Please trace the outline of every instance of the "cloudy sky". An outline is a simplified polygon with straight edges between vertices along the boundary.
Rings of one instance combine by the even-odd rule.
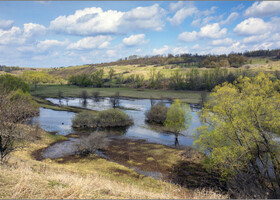
[[[64,1],[43,1],[39,2],[33,1],[24,2],[20,1],[14,2],[0,1],[0,65],[31,67],[55,67],[113,61],[131,55],[144,55],[192,53],[205,54],[217,54],[235,52],[241,52],[247,50],[280,48],[280,1],[255,2],[249,1],[200,1],[196,2],[184,1],[166,1],[162,2],[142,1],[107,1],[103,2],[97,1],[68,2]]]

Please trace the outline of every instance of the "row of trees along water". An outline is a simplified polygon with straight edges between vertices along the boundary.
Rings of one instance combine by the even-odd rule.
[[[182,90],[206,90],[210,91],[216,86],[224,82],[233,83],[238,77],[243,76],[252,77],[256,76],[259,72],[248,69],[238,69],[231,71],[226,68],[220,68],[218,67],[214,69],[202,70],[194,68],[186,72],[179,69],[175,69],[170,75],[169,77],[165,76],[160,70],[153,68],[148,72],[148,77],[145,79],[144,75],[132,75],[124,76],[124,74],[116,74],[113,68],[110,69],[109,75],[105,77],[103,69],[94,72],[90,75],[86,74],[74,75],[69,78],[69,84],[80,86],[89,87],[119,87],[123,86],[135,88],[169,89]],[[274,71],[273,74],[275,79],[280,79],[280,71]]]

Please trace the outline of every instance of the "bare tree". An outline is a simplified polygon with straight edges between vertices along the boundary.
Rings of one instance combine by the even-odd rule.
[[[24,141],[28,140],[29,134],[28,134],[29,130],[23,123],[28,119],[33,116],[38,112],[37,110],[28,99],[18,96],[13,96],[14,92],[10,92],[10,93],[1,90],[0,95],[0,164],[2,164],[8,157],[11,152],[24,148]]]
[[[113,107],[114,108],[119,107],[120,103],[120,93],[118,92],[116,92],[115,95],[110,98],[110,101]]]
[[[95,102],[98,102],[99,101],[99,97],[100,93],[99,91],[95,91],[97,92],[93,92],[92,95],[93,97]]]
[[[95,151],[97,150],[104,149],[108,144],[109,142],[107,138],[105,133],[101,132],[97,133],[92,133],[88,136],[85,136],[80,139],[77,145],[77,153],[81,154],[82,155],[86,155],[97,152]]]
[[[84,89],[81,93],[81,95],[80,95],[83,100],[83,105],[86,106],[88,97],[89,97],[88,92],[85,90]]]

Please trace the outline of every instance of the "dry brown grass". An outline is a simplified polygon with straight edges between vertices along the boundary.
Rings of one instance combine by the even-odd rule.
[[[57,139],[43,133],[42,139],[32,144],[24,151],[13,154],[8,164],[0,167],[0,198],[9,198],[17,199],[21,198],[36,199],[55,199],[66,198],[75,199],[104,198],[108,199],[115,198],[125,198],[134,199],[136,198],[149,199],[224,199],[228,197],[216,192],[202,189],[190,190],[185,188],[148,177],[139,176],[135,176],[136,172],[130,169],[103,159],[90,159],[86,158],[71,162],[62,164],[56,161],[52,161],[48,159],[43,161],[37,161],[31,155],[32,152],[46,146]],[[107,171],[113,167],[130,172],[122,177],[118,177],[113,172]]]

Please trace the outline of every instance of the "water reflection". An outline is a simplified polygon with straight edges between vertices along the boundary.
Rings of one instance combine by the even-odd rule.
[[[107,130],[110,134],[118,137],[122,137],[134,139],[144,139],[149,142],[162,144],[170,146],[174,146],[176,139],[175,135],[164,131],[159,128],[154,128],[149,125],[145,122],[145,112],[150,109],[151,103],[149,99],[126,99],[122,98],[120,101],[120,106],[129,109],[135,109],[133,110],[122,110],[132,117],[134,121],[134,125],[129,127],[127,130]],[[42,128],[49,132],[57,132],[57,134],[66,135],[72,133],[79,133],[82,131],[77,129],[72,129],[71,125],[72,123],[71,121],[75,115],[75,113],[63,111],[56,111],[48,109],[40,108],[40,116],[32,120],[39,122]],[[83,104],[83,99],[79,98],[56,99],[52,98],[48,98],[46,99],[56,104],[57,104],[81,107],[99,111],[108,109],[112,107],[110,102],[110,98],[100,98],[97,102],[93,99],[88,99],[87,104]],[[177,142],[182,146],[192,146],[193,142],[192,134],[199,125],[200,127],[201,123],[199,117],[196,113],[201,109],[196,105],[190,105],[191,109],[192,121],[189,130],[185,131],[177,137]],[[172,103],[168,100],[155,100],[155,103],[161,102],[169,107]],[[88,130],[88,132],[92,132],[94,130]]]

